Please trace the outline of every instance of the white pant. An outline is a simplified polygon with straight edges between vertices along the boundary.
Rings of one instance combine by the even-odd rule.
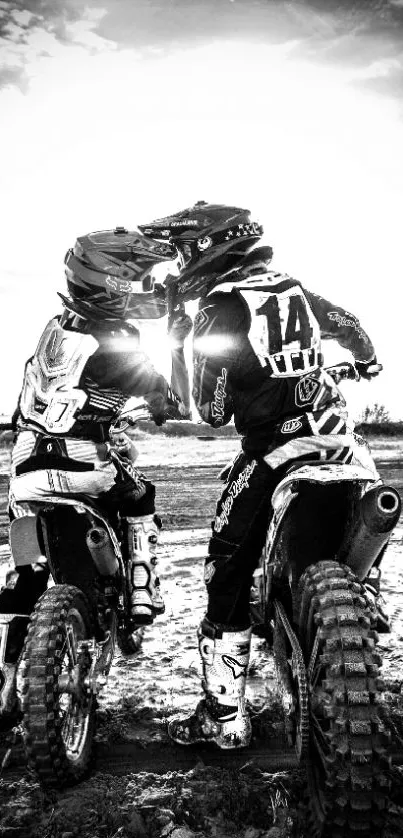
[[[65,443],[69,457],[88,464],[88,470],[76,471],[53,468],[30,471],[17,475],[16,470],[31,457],[38,436],[33,431],[21,431],[12,452],[12,462],[9,492],[9,504],[17,518],[23,514],[22,507],[17,504],[27,503],[39,500],[42,496],[57,495],[84,495],[95,498],[102,493],[107,492],[116,484],[117,470],[111,458],[107,445],[94,443],[92,440],[66,439]]]
[[[117,470],[112,462],[101,462],[95,466],[94,470],[82,471],[66,471],[57,469],[39,470],[30,472],[14,477],[10,481],[10,498],[17,502],[22,501],[35,501],[46,495],[52,494],[61,495],[78,495],[82,494],[94,497],[111,489],[115,484],[115,479],[117,475]]]

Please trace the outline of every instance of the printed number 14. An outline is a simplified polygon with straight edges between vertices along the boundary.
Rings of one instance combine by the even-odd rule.
[[[304,300],[299,295],[294,295],[289,298],[289,305],[286,329],[285,328],[284,340],[282,334],[279,303],[277,297],[273,295],[268,298],[260,308],[256,310],[256,315],[266,316],[269,342],[269,350],[270,354],[275,354],[281,352],[283,347],[298,341],[300,345],[300,349],[307,349],[311,347],[311,339],[313,334],[313,330],[310,324],[308,314]]]

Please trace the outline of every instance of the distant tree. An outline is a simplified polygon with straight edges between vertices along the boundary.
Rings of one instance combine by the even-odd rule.
[[[390,12],[391,10],[390,6],[392,5],[392,11],[396,11],[393,8],[393,0],[391,5],[389,0],[308,0],[308,5],[318,8],[325,12],[328,11],[332,12],[343,11],[374,13],[387,11]]]
[[[359,421],[363,423],[379,423],[377,424],[387,423],[391,421],[389,412],[383,404],[375,403],[371,405],[367,405],[360,416]]]

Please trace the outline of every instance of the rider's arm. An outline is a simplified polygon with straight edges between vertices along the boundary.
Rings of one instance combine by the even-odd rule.
[[[304,288],[304,292],[308,300],[313,312],[319,323],[322,338],[335,339],[342,347],[350,350],[356,360],[365,364],[375,361],[375,350],[369,337],[361,326],[359,321],[353,314]]]
[[[203,301],[194,323],[193,354],[193,395],[197,409],[202,419],[214,427],[219,427],[228,423],[232,417],[234,408],[231,393],[231,374],[236,367],[239,351],[240,321],[245,317],[242,308],[234,295],[218,293],[211,295]]]
[[[101,343],[100,347],[90,360],[86,371],[100,387],[111,388],[117,388],[128,396],[135,396],[144,397],[150,406],[152,412],[155,417],[163,414],[170,394],[170,389],[164,376],[157,372],[146,353],[130,341],[130,346],[125,347],[125,338],[121,336],[115,339],[109,337],[107,341]]]

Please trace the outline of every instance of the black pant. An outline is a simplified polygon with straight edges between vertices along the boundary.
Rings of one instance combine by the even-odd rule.
[[[269,468],[261,457],[253,459],[241,454],[217,505],[216,517],[212,525],[212,535],[205,567],[205,579],[208,595],[207,617],[211,622],[222,624],[230,628],[244,629],[250,625],[249,612],[250,589],[253,573],[256,568],[266,537],[268,524],[271,516],[271,495],[280,478],[279,472]]]

